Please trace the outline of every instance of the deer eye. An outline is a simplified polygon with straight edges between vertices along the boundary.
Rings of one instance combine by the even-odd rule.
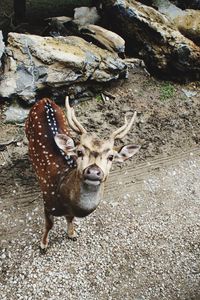
[[[114,157],[114,155],[109,155],[108,158],[108,160],[112,161]]]
[[[77,156],[79,157],[83,157],[83,151],[81,150],[77,150]]]

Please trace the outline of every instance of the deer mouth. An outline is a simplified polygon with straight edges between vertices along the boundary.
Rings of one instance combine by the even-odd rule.
[[[82,182],[84,182],[84,184],[95,186],[96,186],[100,185],[101,181],[99,180],[86,179]]]

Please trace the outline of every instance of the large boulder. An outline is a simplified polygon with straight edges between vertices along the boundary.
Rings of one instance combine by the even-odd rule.
[[[83,40],[82,38],[73,36],[65,37],[42,37],[34,35],[30,35],[14,33],[10,33],[8,37],[8,44],[6,50],[6,57],[4,74],[0,83],[0,96],[5,97],[17,96],[29,102],[35,99],[37,93],[46,88],[55,89],[58,93],[60,89],[66,93],[68,89],[71,85],[87,83],[104,83],[120,77],[125,77],[127,72],[127,67],[125,62],[119,58],[117,54],[108,51],[95,46]]]
[[[190,39],[196,43],[198,45],[200,45],[200,10],[196,10],[190,9],[183,10],[176,6],[168,0],[154,0],[154,3],[159,11],[169,17],[174,23],[179,31],[186,37]]]
[[[107,27],[121,35],[125,39],[130,55],[139,55],[144,60],[148,70],[152,73],[163,77],[182,81],[187,79],[194,80],[200,79],[200,47],[192,41],[180,33],[173,21],[153,8],[142,4],[133,0],[117,0],[102,0],[104,21],[109,20],[106,25]]]

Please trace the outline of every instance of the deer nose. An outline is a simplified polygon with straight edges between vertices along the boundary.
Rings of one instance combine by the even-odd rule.
[[[84,177],[84,180],[99,181],[101,181],[102,180],[104,175],[103,172],[97,165],[93,164],[94,165],[91,165],[85,169],[83,173]]]

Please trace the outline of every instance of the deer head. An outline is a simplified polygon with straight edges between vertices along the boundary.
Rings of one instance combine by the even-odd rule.
[[[84,127],[80,123],[77,119],[75,115],[74,109],[69,105],[69,99],[67,96],[65,104],[66,104],[67,120],[69,125],[76,133],[80,134],[80,142],[76,144],[73,139],[69,136],[65,134],[61,134],[57,133],[54,138],[57,145],[60,149],[65,155],[72,156],[76,158],[77,168],[77,173],[82,182],[88,185],[98,186],[99,185],[106,180],[113,162],[122,162],[128,159],[134,155],[140,148],[140,146],[132,144],[126,145],[117,151],[114,146],[115,139],[121,139],[127,134],[131,127],[136,117],[136,111],[128,123],[126,116],[124,125],[112,133],[108,138],[104,139],[99,139],[96,134],[92,134],[88,133]]]

